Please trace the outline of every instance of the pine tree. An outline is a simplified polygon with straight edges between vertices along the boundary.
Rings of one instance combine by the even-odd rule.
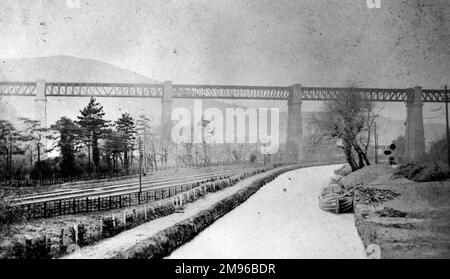
[[[90,170],[90,155],[92,149],[92,159],[94,163],[95,169],[97,172],[99,169],[100,157],[98,140],[103,138],[105,133],[105,129],[108,127],[109,121],[103,119],[104,115],[103,108],[92,96],[89,103],[85,108],[80,111],[81,115],[82,116],[78,116],[78,123],[82,129],[82,137],[84,141],[88,148],[89,172]]]
[[[50,127],[59,133],[59,137],[57,145],[60,149],[61,157],[62,159],[60,163],[61,174],[64,176],[69,176],[76,175],[75,160],[75,150],[78,143],[80,128],[75,122],[68,118],[63,117]]]
[[[136,126],[132,117],[127,113],[123,113],[121,117],[115,123],[115,125],[119,135],[121,135],[121,141],[124,154],[124,167],[127,171],[129,168],[129,151],[133,152],[132,151],[133,147],[133,143],[135,139],[136,130]]]

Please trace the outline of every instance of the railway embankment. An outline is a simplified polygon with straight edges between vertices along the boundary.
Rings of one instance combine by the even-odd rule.
[[[354,200],[354,207],[355,221],[358,232],[367,250],[369,258],[450,258],[450,206],[448,202],[450,198],[450,180],[445,180],[430,182],[415,182],[399,175],[397,170],[387,165],[370,166],[350,174],[340,179],[339,183],[347,187],[355,187]]]
[[[111,237],[145,223],[148,223],[162,217],[176,214],[187,203],[191,203],[210,193],[224,189],[233,185],[243,179],[265,171],[265,168],[256,168],[252,169],[244,169],[240,173],[220,179],[209,179],[202,182],[193,183],[189,190],[157,201],[140,205],[99,212],[90,212],[83,214],[76,214],[30,220],[11,225],[6,229],[0,232],[0,258],[57,258],[86,246]]]
[[[271,181],[281,174],[285,172],[299,168],[300,165],[282,166],[247,178],[234,184],[230,187],[223,188],[221,191],[210,194],[195,202],[185,205],[179,212],[142,225],[100,242],[94,245],[85,247],[76,252],[64,257],[69,259],[80,258],[162,258],[168,255],[174,250],[193,238],[200,232],[211,224],[216,220],[245,201],[267,183]]]

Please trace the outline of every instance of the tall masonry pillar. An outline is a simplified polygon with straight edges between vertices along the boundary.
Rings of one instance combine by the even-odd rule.
[[[423,114],[422,89],[421,87],[416,87],[413,89],[408,90],[407,100],[406,105],[407,110],[406,125],[406,142],[405,157],[408,162],[413,162],[419,160],[425,153],[425,139],[424,135]]]
[[[290,93],[288,101],[288,119],[287,144],[288,160],[292,162],[297,162],[303,160],[303,142],[302,119],[302,113],[301,109],[302,101],[302,88],[301,84],[295,84],[290,87]]]
[[[47,126],[47,102],[45,90],[46,85],[46,81],[44,80],[38,80],[36,83],[35,93],[36,93],[34,112],[35,114],[35,120],[41,121],[40,122],[41,126],[46,128]]]
[[[171,121],[172,106],[173,100],[173,89],[172,82],[170,81],[165,81],[163,84],[163,88],[162,107],[161,123],[164,127],[164,125],[170,125]]]

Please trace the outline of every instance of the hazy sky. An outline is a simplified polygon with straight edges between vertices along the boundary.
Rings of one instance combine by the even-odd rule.
[[[0,56],[4,58],[32,57],[64,54],[101,60],[130,69],[158,80],[171,80],[177,83],[208,84],[290,85],[294,83],[300,83],[306,86],[341,86],[353,84],[363,87],[412,87],[418,85],[428,88],[440,88],[445,84],[450,84],[450,25],[447,19],[450,14],[450,0],[381,0],[381,8],[368,9],[366,0],[257,0],[253,1],[205,0],[190,1],[134,0],[79,0],[81,6],[70,8],[69,1],[77,4],[78,0],[0,0]],[[386,107],[397,118],[404,113],[404,108]]]

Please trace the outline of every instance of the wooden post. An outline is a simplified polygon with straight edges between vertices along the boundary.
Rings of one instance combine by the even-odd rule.
[[[142,189],[142,161],[143,157],[142,142],[140,136],[138,140],[139,150],[139,188],[138,201],[139,206],[140,204],[140,200]]]
[[[61,229],[60,235],[59,244],[60,251],[63,251],[64,241],[64,229]]]
[[[374,122],[374,137],[375,145],[374,150],[375,148],[375,164],[378,164],[378,144],[377,127],[376,122]]]
[[[447,85],[445,85],[445,89],[444,93],[445,97],[445,105],[446,123],[446,130],[447,148],[447,161],[449,167],[450,165],[450,139],[449,122],[448,103],[448,98]]]
[[[73,226],[74,234],[74,243],[77,244],[78,244],[78,226],[76,225]]]
[[[47,202],[44,202],[44,208],[43,213],[44,217],[43,215],[44,219],[47,215],[46,212],[47,214]]]

